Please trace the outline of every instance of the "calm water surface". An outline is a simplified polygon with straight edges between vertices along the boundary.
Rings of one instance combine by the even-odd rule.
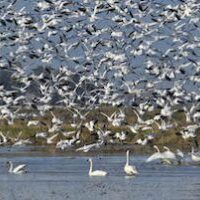
[[[41,200],[50,200],[54,199],[58,200],[69,199],[80,200],[84,199],[88,200],[109,199],[121,199],[156,200],[200,200],[200,166],[190,164],[182,166],[166,166],[154,163],[146,164],[145,162],[146,156],[130,156],[130,163],[134,164],[138,168],[139,174],[137,177],[127,177],[122,170],[125,162],[125,155],[112,155],[97,156],[93,157],[95,169],[100,169],[105,170],[110,174],[106,177],[89,177],[88,174],[89,165],[88,160],[89,156],[68,155],[66,152],[66,156],[40,156],[19,152],[15,154],[14,153],[17,149],[11,151],[7,149],[1,149],[0,152],[1,157],[0,162],[0,178],[1,182],[0,187],[0,199]],[[16,175],[8,174],[6,163],[7,160],[12,160],[15,164],[26,163],[28,173],[20,175]]]

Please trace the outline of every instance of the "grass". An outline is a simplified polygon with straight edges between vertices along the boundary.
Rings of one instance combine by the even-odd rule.
[[[110,116],[114,112],[120,111],[118,108],[103,106],[94,110],[93,110],[87,115],[87,119],[82,121],[83,125],[87,121],[98,119],[98,124],[95,126],[104,129],[104,124],[106,124],[106,130],[110,130],[114,134],[118,132],[124,131],[127,136],[126,140],[122,142],[115,139],[115,143],[122,145],[128,144],[131,145],[135,143],[138,138],[145,138],[146,134],[153,133],[156,137],[152,145],[156,144],[161,146],[164,145],[174,148],[188,148],[192,141],[185,141],[180,137],[175,134],[180,131],[182,126],[186,125],[184,113],[182,112],[176,112],[172,117],[171,121],[177,124],[177,126],[168,130],[165,132],[160,132],[160,131],[155,123],[152,126],[152,130],[141,131],[137,134],[132,133],[129,128],[125,125],[118,127],[114,127],[111,123],[107,123],[107,119],[100,113],[103,112]],[[35,134],[39,132],[48,132],[48,127],[44,125],[36,126],[27,126],[28,119],[21,118],[14,120],[14,125],[8,125],[6,120],[0,120],[0,130],[9,137],[16,138],[22,131],[21,138],[24,139],[30,138],[34,144],[45,144],[45,142],[40,139],[35,139]],[[70,131],[78,131],[78,129],[74,128],[70,125],[73,121],[72,112],[66,109],[61,108],[57,108],[52,110],[55,115],[63,121],[63,126],[62,124],[61,129],[58,133]],[[80,135],[80,145],[93,143],[98,139],[96,132],[90,133],[87,128],[83,128]],[[125,108],[126,120],[127,124],[134,125],[137,119],[134,113],[131,108]],[[52,116],[49,111],[45,116],[41,117],[36,117],[30,120],[37,120],[41,121],[45,124],[51,125]],[[155,110],[154,112],[150,112],[146,114],[141,118],[146,119],[150,119],[158,113],[159,113],[159,110]],[[62,139],[67,139],[61,134],[59,134],[55,141],[56,142]],[[22,110],[27,114],[33,112],[32,110]],[[54,134],[54,133],[48,135],[50,136]],[[81,121],[79,118],[77,121]]]

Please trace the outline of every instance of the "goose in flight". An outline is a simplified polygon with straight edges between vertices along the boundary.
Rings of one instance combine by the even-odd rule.
[[[107,174],[107,172],[106,171],[98,170],[93,171],[93,163],[91,158],[89,158],[90,166],[89,172],[89,176],[106,176]]]
[[[82,146],[82,147],[76,149],[76,151],[80,151],[87,152],[91,150],[92,149],[97,149],[101,147],[102,144],[103,146],[104,141],[103,143],[103,139],[102,141],[95,143],[90,144]]]
[[[126,163],[124,167],[124,172],[128,175],[134,175],[138,174],[138,172],[135,166],[131,165],[129,165],[129,150],[127,150],[126,155]]]

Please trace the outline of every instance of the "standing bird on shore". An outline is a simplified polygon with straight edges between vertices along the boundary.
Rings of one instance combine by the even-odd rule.
[[[128,175],[137,175],[138,173],[138,172],[135,166],[133,165],[129,165],[129,150],[127,150],[126,155],[126,163],[124,167],[124,172]]]

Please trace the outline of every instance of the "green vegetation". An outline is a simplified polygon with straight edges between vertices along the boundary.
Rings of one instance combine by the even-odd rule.
[[[73,113],[67,109],[63,109],[59,108],[52,110],[55,116],[63,121],[63,123],[60,128],[60,130],[54,133],[48,133],[48,138],[56,133],[59,133],[54,142],[55,143],[61,139],[70,139],[72,136],[67,137],[63,136],[62,132],[75,131],[75,135],[80,130],[80,126],[72,127],[71,124],[75,122],[79,124],[80,122],[83,124],[89,121],[98,119],[98,123],[95,125],[96,129],[110,130],[111,133],[108,139],[108,146],[104,148],[109,150],[109,146],[115,147],[130,145],[134,148],[144,149],[148,147],[139,147],[138,145],[134,145],[138,138],[144,139],[148,134],[152,134],[156,137],[149,146],[153,146],[154,143],[161,146],[166,145],[173,149],[179,148],[184,149],[189,149],[192,141],[186,141],[180,136],[175,133],[180,131],[182,127],[186,125],[184,113],[179,111],[172,116],[171,123],[175,124],[174,127],[162,132],[158,129],[158,127],[155,122],[151,125],[151,129],[147,130],[143,130],[140,129],[138,134],[134,134],[127,126],[127,124],[134,125],[137,119],[134,113],[131,108],[126,108],[124,109],[126,117],[125,118],[125,124],[119,127],[114,126],[110,123],[108,123],[106,118],[100,113],[102,112],[106,113],[109,117],[114,111],[119,112],[119,108],[117,108],[102,106],[102,107],[92,111],[86,116],[86,120],[81,120],[79,115],[76,119],[73,119]],[[16,138],[21,133],[20,139],[30,139],[34,144],[38,145],[42,144],[46,144],[46,140],[42,139],[36,139],[35,134],[39,132],[48,132],[49,127],[51,127],[52,116],[50,112],[42,117],[36,117],[32,119],[25,119],[23,118],[14,120],[14,125],[8,125],[6,120],[0,120],[0,129],[7,137],[11,138],[12,143],[12,138]],[[96,131],[90,132],[86,127],[82,127],[80,137],[80,143],[77,145],[90,144],[96,141],[98,137]],[[118,139],[114,139],[113,144],[109,145],[109,139],[113,139],[116,132],[122,132],[122,131],[126,133],[126,138],[123,142]],[[158,113],[159,113],[159,109],[155,111],[147,114],[141,117],[145,120],[150,119]],[[40,125],[34,126],[27,126],[28,120],[38,120],[41,122]],[[28,110],[22,110],[27,114],[28,114],[34,111]],[[160,123],[159,119],[157,122]]]

